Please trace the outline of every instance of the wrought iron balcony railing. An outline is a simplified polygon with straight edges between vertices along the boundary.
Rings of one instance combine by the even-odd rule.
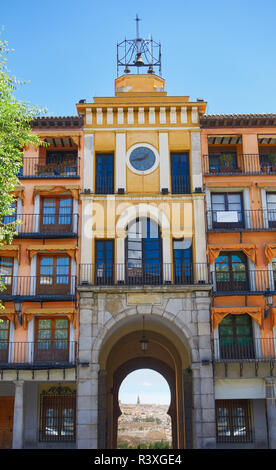
[[[228,175],[251,174],[259,174],[263,175],[268,174],[276,174],[276,162],[269,158],[269,155],[259,154],[239,154],[232,156],[226,161],[224,154],[205,154],[203,157],[203,174],[208,175]]]
[[[49,157],[45,158],[39,157],[23,157],[23,166],[20,171],[18,177],[21,178],[40,178],[44,179],[59,178],[79,178],[80,174],[80,158],[76,157],[71,159]]]
[[[220,270],[211,272],[211,275],[213,290],[216,294],[228,294],[246,292],[250,292],[266,293],[270,291],[272,292],[276,291],[276,272],[268,270],[236,270],[231,269],[227,270]]]
[[[103,176],[96,174],[95,189],[95,194],[114,194],[114,177],[112,176]]]
[[[9,223],[18,221],[18,225],[16,226],[17,232],[15,236],[19,238],[39,238],[47,236],[48,238],[63,237],[73,237],[77,236],[78,230],[78,214],[53,214],[49,215],[35,214],[22,214],[17,216],[13,215],[4,217],[4,223]]]
[[[39,276],[12,276],[0,275],[0,279],[6,287],[6,289],[0,292],[0,300],[7,301],[11,301],[17,298],[24,300],[58,300],[69,300],[75,298],[76,292],[76,276],[62,275],[51,276],[46,274]]]
[[[172,175],[171,180],[171,190],[172,194],[190,194],[191,191],[190,186],[190,176],[188,175]]]
[[[237,210],[223,211],[213,210],[207,211],[207,222],[208,230],[213,231],[258,231],[275,230],[276,226],[276,210],[264,210],[260,209],[258,210]]]
[[[74,341],[70,341],[62,339],[48,340],[43,339],[32,342],[11,342],[0,340],[0,367],[11,367],[9,368],[32,366],[45,366],[65,364],[71,365],[76,364],[77,358],[77,343]]]
[[[79,269],[79,281],[80,285],[126,285],[130,286],[143,285],[189,285],[210,284],[210,277],[207,264],[202,263],[185,265],[179,264],[164,263],[154,264],[146,263],[126,265],[122,264],[111,264],[80,264]]]
[[[259,338],[237,337],[233,338],[231,336],[221,339],[213,339],[213,356],[215,362],[230,362],[243,361],[247,362],[254,361],[276,361],[276,340],[273,338]]]

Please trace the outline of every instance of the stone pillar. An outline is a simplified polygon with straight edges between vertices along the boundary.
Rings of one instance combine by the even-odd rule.
[[[189,368],[183,371],[183,379],[184,395],[184,399],[185,431],[185,449],[193,449],[193,395],[192,374],[192,370]]]
[[[107,371],[101,370],[99,373],[99,382],[98,395],[99,405],[98,428],[98,449],[105,449],[107,444],[107,427],[106,416],[107,394],[106,386],[107,375]]]
[[[99,368],[98,364],[93,364],[88,367],[80,367],[78,376],[77,399],[77,448],[82,449],[98,449],[98,374]]]
[[[214,384],[210,335],[210,314],[209,307],[210,301],[208,292],[196,292],[195,304],[198,318],[198,362],[192,363],[193,377],[194,415],[194,448],[216,448],[216,443],[215,409],[214,388]]]
[[[98,397],[98,364],[93,364],[91,356],[92,352],[93,332],[93,321],[96,321],[94,309],[94,299],[93,292],[83,290],[80,294],[80,309],[79,342],[79,363],[77,394],[77,448],[84,449],[93,449],[97,447]]]
[[[24,399],[23,395],[24,391],[24,381],[19,380],[15,382],[15,394],[14,407],[13,430],[13,438],[12,449],[22,449],[23,447],[24,427],[24,423],[23,419],[24,415],[23,411],[24,409]]]
[[[267,418],[268,438],[268,445],[270,449],[275,449],[276,447],[276,397],[275,400],[268,399],[266,400],[267,406]],[[275,397],[275,391],[270,391],[270,389],[274,389],[275,378],[270,377],[265,379],[266,384],[266,388],[268,388],[267,396],[270,397]]]

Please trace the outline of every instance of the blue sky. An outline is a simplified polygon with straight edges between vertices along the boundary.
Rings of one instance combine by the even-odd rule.
[[[133,404],[137,403],[137,397],[139,394],[140,403],[145,404],[166,404],[169,408],[170,400],[170,390],[168,384],[161,374],[149,369],[140,369],[129,374],[122,383],[119,392],[119,399],[122,403]]]
[[[137,12],[142,19],[140,26],[141,37],[149,37],[150,33],[156,41],[162,41],[162,74],[166,81],[166,89],[169,95],[189,95],[192,100],[201,97],[208,101],[207,113],[271,113],[276,111],[275,77],[276,73],[275,49],[275,26],[276,4],[275,0],[199,0],[173,0],[169,2],[161,0],[120,1],[70,0],[12,0],[4,0],[1,4],[0,25],[5,28],[2,38],[8,40],[9,46],[15,50],[9,57],[8,65],[13,74],[22,79],[30,81],[17,95],[19,99],[25,100],[42,107],[48,107],[48,115],[76,115],[75,103],[84,98],[91,102],[94,96],[112,96],[114,92],[114,80],[116,76],[116,44],[126,37],[135,38],[135,16]]]

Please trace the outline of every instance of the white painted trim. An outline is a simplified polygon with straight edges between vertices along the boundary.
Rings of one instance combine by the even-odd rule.
[[[12,295],[17,295],[18,293],[18,261],[15,257],[14,259],[13,268],[12,286]]]
[[[113,123],[113,108],[107,108],[107,124],[108,124],[112,125]]]
[[[186,123],[188,122],[187,117],[187,107],[181,107],[180,119],[181,123]]]
[[[158,131],[179,130],[185,131],[188,130],[199,132],[201,127],[197,126],[192,127],[184,126],[164,126],[162,127],[158,126],[149,128],[146,124],[144,127],[122,127],[124,128],[116,127],[118,128],[113,127],[112,130],[115,131],[135,131],[152,132],[153,130]],[[84,128],[83,131],[92,133],[100,131],[110,131],[110,127],[94,128],[90,127],[92,128]]]
[[[139,107],[138,110],[138,123],[140,124],[144,124],[145,122],[145,118],[144,107]]]
[[[117,281],[124,281],[125,279],[125,238],[117,238],[116,241],[116,254],[117,258],[116,262],[117,266],[117,270],[116,277]]]
[[[69,362],[72,362],[72,364],[75,360],[75,347],[74,349],[75,343],[75,330],[71,322],[69,324]]]
[[[103,123],[103,115],[102,108],[96,108],[96,121],[98,125],[102,125]]]
[[[166,282],[166,281],[171,282],[172,280],[172,268],[171,270],[172,262],[171,257],[172,239],[169,237],[163,237],[162,240],[163,263],[163,281]]]
[[[274,291],[274,280],[273,269],[272,262],[271,262],[269,263],[268,263],[267,267],[268,271],[268,275],[269,287],[271,291]]]
[[[219,332],[219,326],[217,326],[214,330],[214,356],[215,360],[219,360],[220,358],[220,349]]]
[[[252,323],[253,337],[255,352],[256,358],[261,359],[262,355],[262,344],[261,340],[260,327],[258,323],[253,319],[252,318]]]
[[[206,188],[205,192],[206,196],[206,202],[207,220],[207,226],[210,231],[212,228],[212,206],[211,197],[211,193],[209,188]]]
[[[11,363],[13,362],[14,354],[14,346],[15,348],[14,339],[15,327],[13,322],[9,321],[9,341],[8,358],[8,362]]]
[[[71,295],[74,295],[76,287],[76,263],[75,259],[71,258],[71,285],[70,290]]]
[[[83,176],[83,188],[86,189],[90,189],[93,193],[94,183],[93,165],[94,147],[94,135],[92,134],[85,134],[84,137],[84,153]]]
[[[73,233],[78,233],[78,200],[74,198],[73,199],[73,229]]]
[[[168,188],[169,193],[171,190],[171,178],[170,161],[169,142],[168,133],[166,132],[159,132],[159,141],[160,163],[160,193],[162,190],[162,188]]]
[[[92,123],[92,109],[90,108],[86,108],[86,123],[87,125],[91,125]]]
[[[267,198],[266,191],[263,187],[261,190],[261,199],[262,203],[263,217],[264,228],[268,228],[269,226],[268,216],[267,205]]]
[[[32,320],[28,322],[28,336],[27,340],[29,344],[27,358],[28,363],[33,363],[34,361],[34,341],[35,339],[34,334],[35,318],[32,318]]]
[[[250,196],[250,192],[249,188],[244,188],[242,196],[243,196],[243,203],[245,219],[245,228],[250,229],[252,224],[251,223],[251,213]]]
[[[127,119],[128,124],[134,124],[134,112],[133,108],[128,108]]]
[[[170,123],[173,124],[177,122],[176,107],[170,107]]]
[[[126,191],[126,134],[124,133],[116,133],[116,153],[115,158],[116,164],[115,173],[116,187],[116,191],[118,191],[118,188],[122,188]]]
[[[253,261],[247,257],[248,266],[249,274],[249,283],[250,291],[255,291],[256,289],[255,269],[255,265]]]
[[[149,124],[155,124],[155,107],[150,107],[149,110]]]
[[[159,116],[159,120],[160,124],[166,124],[166,108],[164,107],[160,107]]]
[[[30,281],[30,295],[35,295],[36,291],[36,277],[37,259],[37,255],[34,255],[31,259],[30,276],[31,276]]]
[[[144,175],[152,173],[158,167],[160,160],[159,154],[155,147],[147,143],[140,142],[142,143],[135,144],[131,146],[127,152],[126,157],[126,162],[129,169],[136,174],[140,175]],[[155,161],[152,167],[147,170],[143,171],[138,170],[133,167],[129,159],[132,152],[134,150],[140,147],[145,147],[153,151],[153,152],[155,156]],[[121,171],[121,167],[118,167],[118,163],[116,163],[116,167]]]
[[[192,119],[192,123],[197,123],[198,121],[198,108],[196,107],[192,107],[192,111],[191,115]]]
[[[191,171],[193,188],[192,188],[194,193],[195,189],[195,188],[200,187],[201,189],[203,185],[202,172],[202,166],[201,147],[201,143],[200,132],[193,132],[195,133],[191,133]]]
[[[117,113],[117,124],[124,124],[124,109],[122,108],[118,108]]]
[[[22,221],[22,200],[21,198],[17,198],[16,205],[16,210],[15,217],[16,215],[16,220]],[[18,224],[16,227],[16,231],[19,233],[23,227],[23,225]]]
[[[40,212],[40,195],[38,194],[35,195],[34,208],[34,215],[33,228],[33,232],[35,233],[39,232],[39,228]],[[42,215],[43,217],[43,214]]]
[[[89,199],[83,199],[82,204],[82,214],[81,237],[81,264],[92,264],[92,240],[93,236],[92,232],[93,218],[93,201],[90,197]]]

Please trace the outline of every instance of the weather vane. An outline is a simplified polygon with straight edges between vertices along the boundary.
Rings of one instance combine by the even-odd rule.
[[[117,77],[119,74],[120,68],[124,66],[124,73],[131,73],[130,67],[136,67],[138,75],[141,68],[148,67],[147,73],[154,74],[154,67],[158,67],[159,74],[161,77],[161,44],[156,42],[150,36],[150,39],[146,39],[140,38],[139,29],[139,22],[141,20],[136,13],[136,39],[126,39],[120,43],[117,43]]]

